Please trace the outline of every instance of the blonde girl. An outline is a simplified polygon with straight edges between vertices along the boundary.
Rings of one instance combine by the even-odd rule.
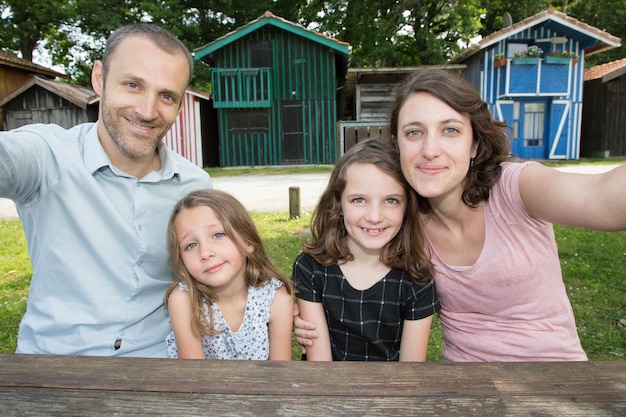
[[[209,359],[291,360],[291,337],[293,306],[291,283],[270,262],[254,222],[240,202],[229,194],[216,190],[199,190],[188,195],[177,203],[170,218],[167,235],[171,266],[178,279],[171,284],[166,293],[164,301],[169,311],[173,331],[166,338],[168,354],[172,358]]]

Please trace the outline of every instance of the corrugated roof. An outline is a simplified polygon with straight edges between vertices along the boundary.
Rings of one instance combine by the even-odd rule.
[[[68,78],[68,76],[48,68],[39,65],[27,60],[18,57],[12,54],[0,51],[0,65],[10,66],[11,67],[20,69],[31,72],[38,75],[43,75],[54,78],[58,77],[61,78]]]
[[[35,76],[22,84],[17,89],[0,101],[0,107],[1,107],[34,86],[37,85],[63,98],[84,109],[100,100],[100,98],[92,89],[85,87],[47,79]],[[211,95],[207,92],[188,86],[186,93],[194,95],[202,99],[207,100],[211,100]]]
[[[79,107],[85,109],[92,104],[99,101],[99,96],[92,90],[88,88],[57,81],[46,79],[38,76],[34,76],[0,101],[0,107],[1,107],[32,87],[37,85],[69,101]]]
[[[626,73],[626,58],[599,65],[589,68],[585,69],[584,81],[594,80],[595,79],[602,78],[602,82],[606,82],[618,77]]]

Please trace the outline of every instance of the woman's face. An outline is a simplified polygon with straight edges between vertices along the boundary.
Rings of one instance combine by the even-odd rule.
[[[402,171],[407,180],[420,195],[430,200],[431,205],[449,198],[461,198],[464,182],[470,166],[470,161],[476,154],[473,138],[471,122],[467,115],[459,113],[442,101],[429,93],[418,92],[410,95],[401,108],[398,117],[398,131],[396,132],[401,159]]]

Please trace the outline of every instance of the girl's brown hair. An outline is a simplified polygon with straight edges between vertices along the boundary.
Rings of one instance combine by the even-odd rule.
[[[471,207],[476,207],[480,202],[488,199],[491,188],[501,175],[501,163],[510,159],[510,145],[506,131],[507,125],[503,122],[493,118],[486,103],[482,100],[475,88],[460,76],[449,70],[430,68],[424,68],[418,70],[398,85],[394,91],[394,100],[390,109],[389,122],[392,141],[397,142],[398,128],[398,116],[405,102],[412,94],[423,92],[430,94],[442,101],[459,113],[468,116],[471,122],[474,143],[478,152],[473,159],[473,165],[467,173],[462,197],[465,204]],[[420,211],[427,212],[431,211],[429,200],[419,197]]]
[[[283,282],[289,294],[293,293],[292,285],[271,262],[267,255],[255,224],[244,206],[235,198],[229,194],[218,190],[207,189],[193,192],[184,197],[176,204],[170,217],[167,232],[167,240],[171,268],[177,278],[169,287],[165,293],[164,302],[166,307],[170,293],[178,286],[179,282],[185,284],[189,293],[193,310],[193,317],[192,328],[201,336],[212,336],[216,334],[210,304],[218,298],[212,288],[194,279],[190,274],[183,262],[177,237],[174,228],[174,224],[179,214],[188,209],[199,207],[210,207],[222,224],[227,235],[246,258],[245,275],[247,284],[256,287],[262,287],[274,277]],[[208,304],[209,324],[205,321],[204,302]]]
[[[311,241],[303,240],[303,251],[311,255],[321,264],[328,265],[354,260],[347,245],[347,231],[345,227],[341,209],[341,198],[346,186],[346,172],[350,166],[357,163],[374,165],[381,171],[395,179],[404,188],[407,200],[403,223],[397,234],[381,251],[380,261],[389,267],[406,270],[413,281],[421,285],[428,283],[432,276],[432,263],[425,253],[420,221],[417,214],[418,205],[417,196],[404,177],[401,170],[398,150],[390,140],[378,139],[372,139],[355,144],[350,148],[337,163],[331,175],[327,187],[321,196],[311,221]]]

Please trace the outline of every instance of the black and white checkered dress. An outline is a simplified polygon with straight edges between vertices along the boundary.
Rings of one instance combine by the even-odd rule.
[[[329,329],[333,360],[374,361],[395,361],[399,359],[400,344],[404,320],[419,320],[434,314],[441,308],[437,297],[434,282],[421,287],[411,282],[406,272],[398,269],[393,269],[373,286],[363,291],[354,289],[348,282],[338,265],[326,266],[320,264],[309,255],[303,253],[295,260],[293,268],[293,280],[296,285],[296,297],[311,302],[319,302],[323,304]]]

